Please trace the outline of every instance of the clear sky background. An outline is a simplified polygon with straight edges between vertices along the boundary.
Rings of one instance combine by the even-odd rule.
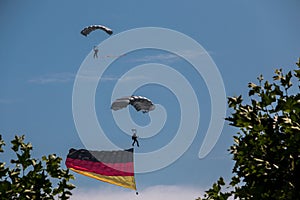
[[[183,33],[192,38],[205,48],[217,66],[223,79],[227,96],[243,95],[246,100],[248,82],[255,82],[258,75],[262,74],[270,81],[275,68],[282,68],[287,71],[295,68],[295,63],[300,55],[300,2],[296,0],[280,1],[281,0],[251,1],[246,0],[206,1],[200,0],[176,1],[114,1],[73,1],[69,0],[61,1],[56,0],[46,1],[31,0],[27,1],[0,0],[0,131],[7,143],[16,135],[25,134],[27,140],[34,145],[34,156],[38,157],[53,153],[65,158],[70,148],[84,148],[75,126],[72,111],[72,91],[76,74],[81,64],[93,47],[110,37],[104,33],[98,32],[85,37],[80,34],[80,30],[87,25],[96,24],[106,25],[113,29],[115,34],[135,28],[148,27],[163,27]],[[208,91],[201,77],[195,76],[187,63],[164,52],[144,50],[127,54],[115,62],[102,81],[104,85],[97,87],[96,102],[96,111],[104,108],[105,112],[97,113],[98,118],[109,138],[121,148],[130,147],[130,137],[122,133],[114,123],[110,108],[110,94],[117,77],[132,67],[145,63],[154,62],[169,65],[180,71],[198,87],[194,88],[198,98],[201,111],[200,127],[197,136],[188,150],[176,162],[165,168],[154,172],[137,174],[136,179],[141,195],[137,197],[130,191],[76,174],[74,199],[91,199],[95,198],[117,199],[120,194],[123,198],[155,199],[163,198],[169,200],[174,193],[174,199],[192,199],[200,195],[203,190],[208,189],[221,175],[229,182],[233,163],[227,150],[232,143],[232,136],[237,130],[225,124],[221,136],[212,151],[203,159],[198,158],[199,149],[209,122],[210,114],[210,101]],[[150,138],[140,140],[141,146],[136,152],[153,151],[165,145],[174,137],[173,133],[178,127],[178,102],[172,93],[164,88],[149,89],[145,86],[136,91],[136,94],[148,96],[155,102],[165,105],[169,118],[162,132]],[[143,126],[150,122],[148,117],[129,108],[136,123]],[[11,154],[6,154],[0,158],[9,162]],[[179,191],[182,196],[178,196]]]

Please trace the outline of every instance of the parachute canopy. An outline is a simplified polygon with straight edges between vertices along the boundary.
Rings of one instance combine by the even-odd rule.
[[[108,34],[111,35],[113,33],[112,29],[109,28],[102,25],[90,25],[92,26],[85,27],[81,32],[82,35],[86,36],[91,33],[91,32],[99,29],[104,31]]]
[[[131,96],[127,97],[124,97],[117,99],[112,103],[111,108],[114,111],[122,109],[128,106],[129,104],[133,106],[137,111],[141,111],[144,113],[146,113],[155,109],[155,105],[153,104],[151,100],[145,97],[139,96]]]
[[[78,150],[71,148],[67,156],[66,163],[67,168],[77,173],[93,178],[97,179],[101,181],[117,185],[123,187],[131,189],[136,190],[136,187],[134,175],[133,150],[133,148],[125,150],[111,151],[91,151],[84,149],[80,149]]]

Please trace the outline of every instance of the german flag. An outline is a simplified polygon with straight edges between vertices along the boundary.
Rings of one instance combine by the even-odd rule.
[[[113,151],[90,151],[85,149],[81,149],[77,150],[73,148],[69,150],[66,161],[66,166],[73,171],[80,174],[106,182],[127,188],[131,189],[136,190],[134,174],[133,149]]]

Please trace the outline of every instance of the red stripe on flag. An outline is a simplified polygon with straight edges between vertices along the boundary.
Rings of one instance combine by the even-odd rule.
[[[66,162],[66,166],[69,168],[73,168],[77,170],[85,171],[103,175],[108,176],[134,176],[134,166],[133,162],[119,163],[107,163],[97,162],[85,160],[81,160],[77,159],[67,158]]]

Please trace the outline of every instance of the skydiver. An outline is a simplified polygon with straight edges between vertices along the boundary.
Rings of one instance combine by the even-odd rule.
[[[136,129],[132,129],[133,135],[132,134],[132,138],[133,142],[132,145],[133,147],[136,141],[138,147],[139,147],[139,143],[137,139],[138,137],[136,134]]]
[[[99,49],[96,47],[98,46],[94,46],[93,51],[94,49],[94,55],[93,56],[94,58],[98,58],[98,53]]]

